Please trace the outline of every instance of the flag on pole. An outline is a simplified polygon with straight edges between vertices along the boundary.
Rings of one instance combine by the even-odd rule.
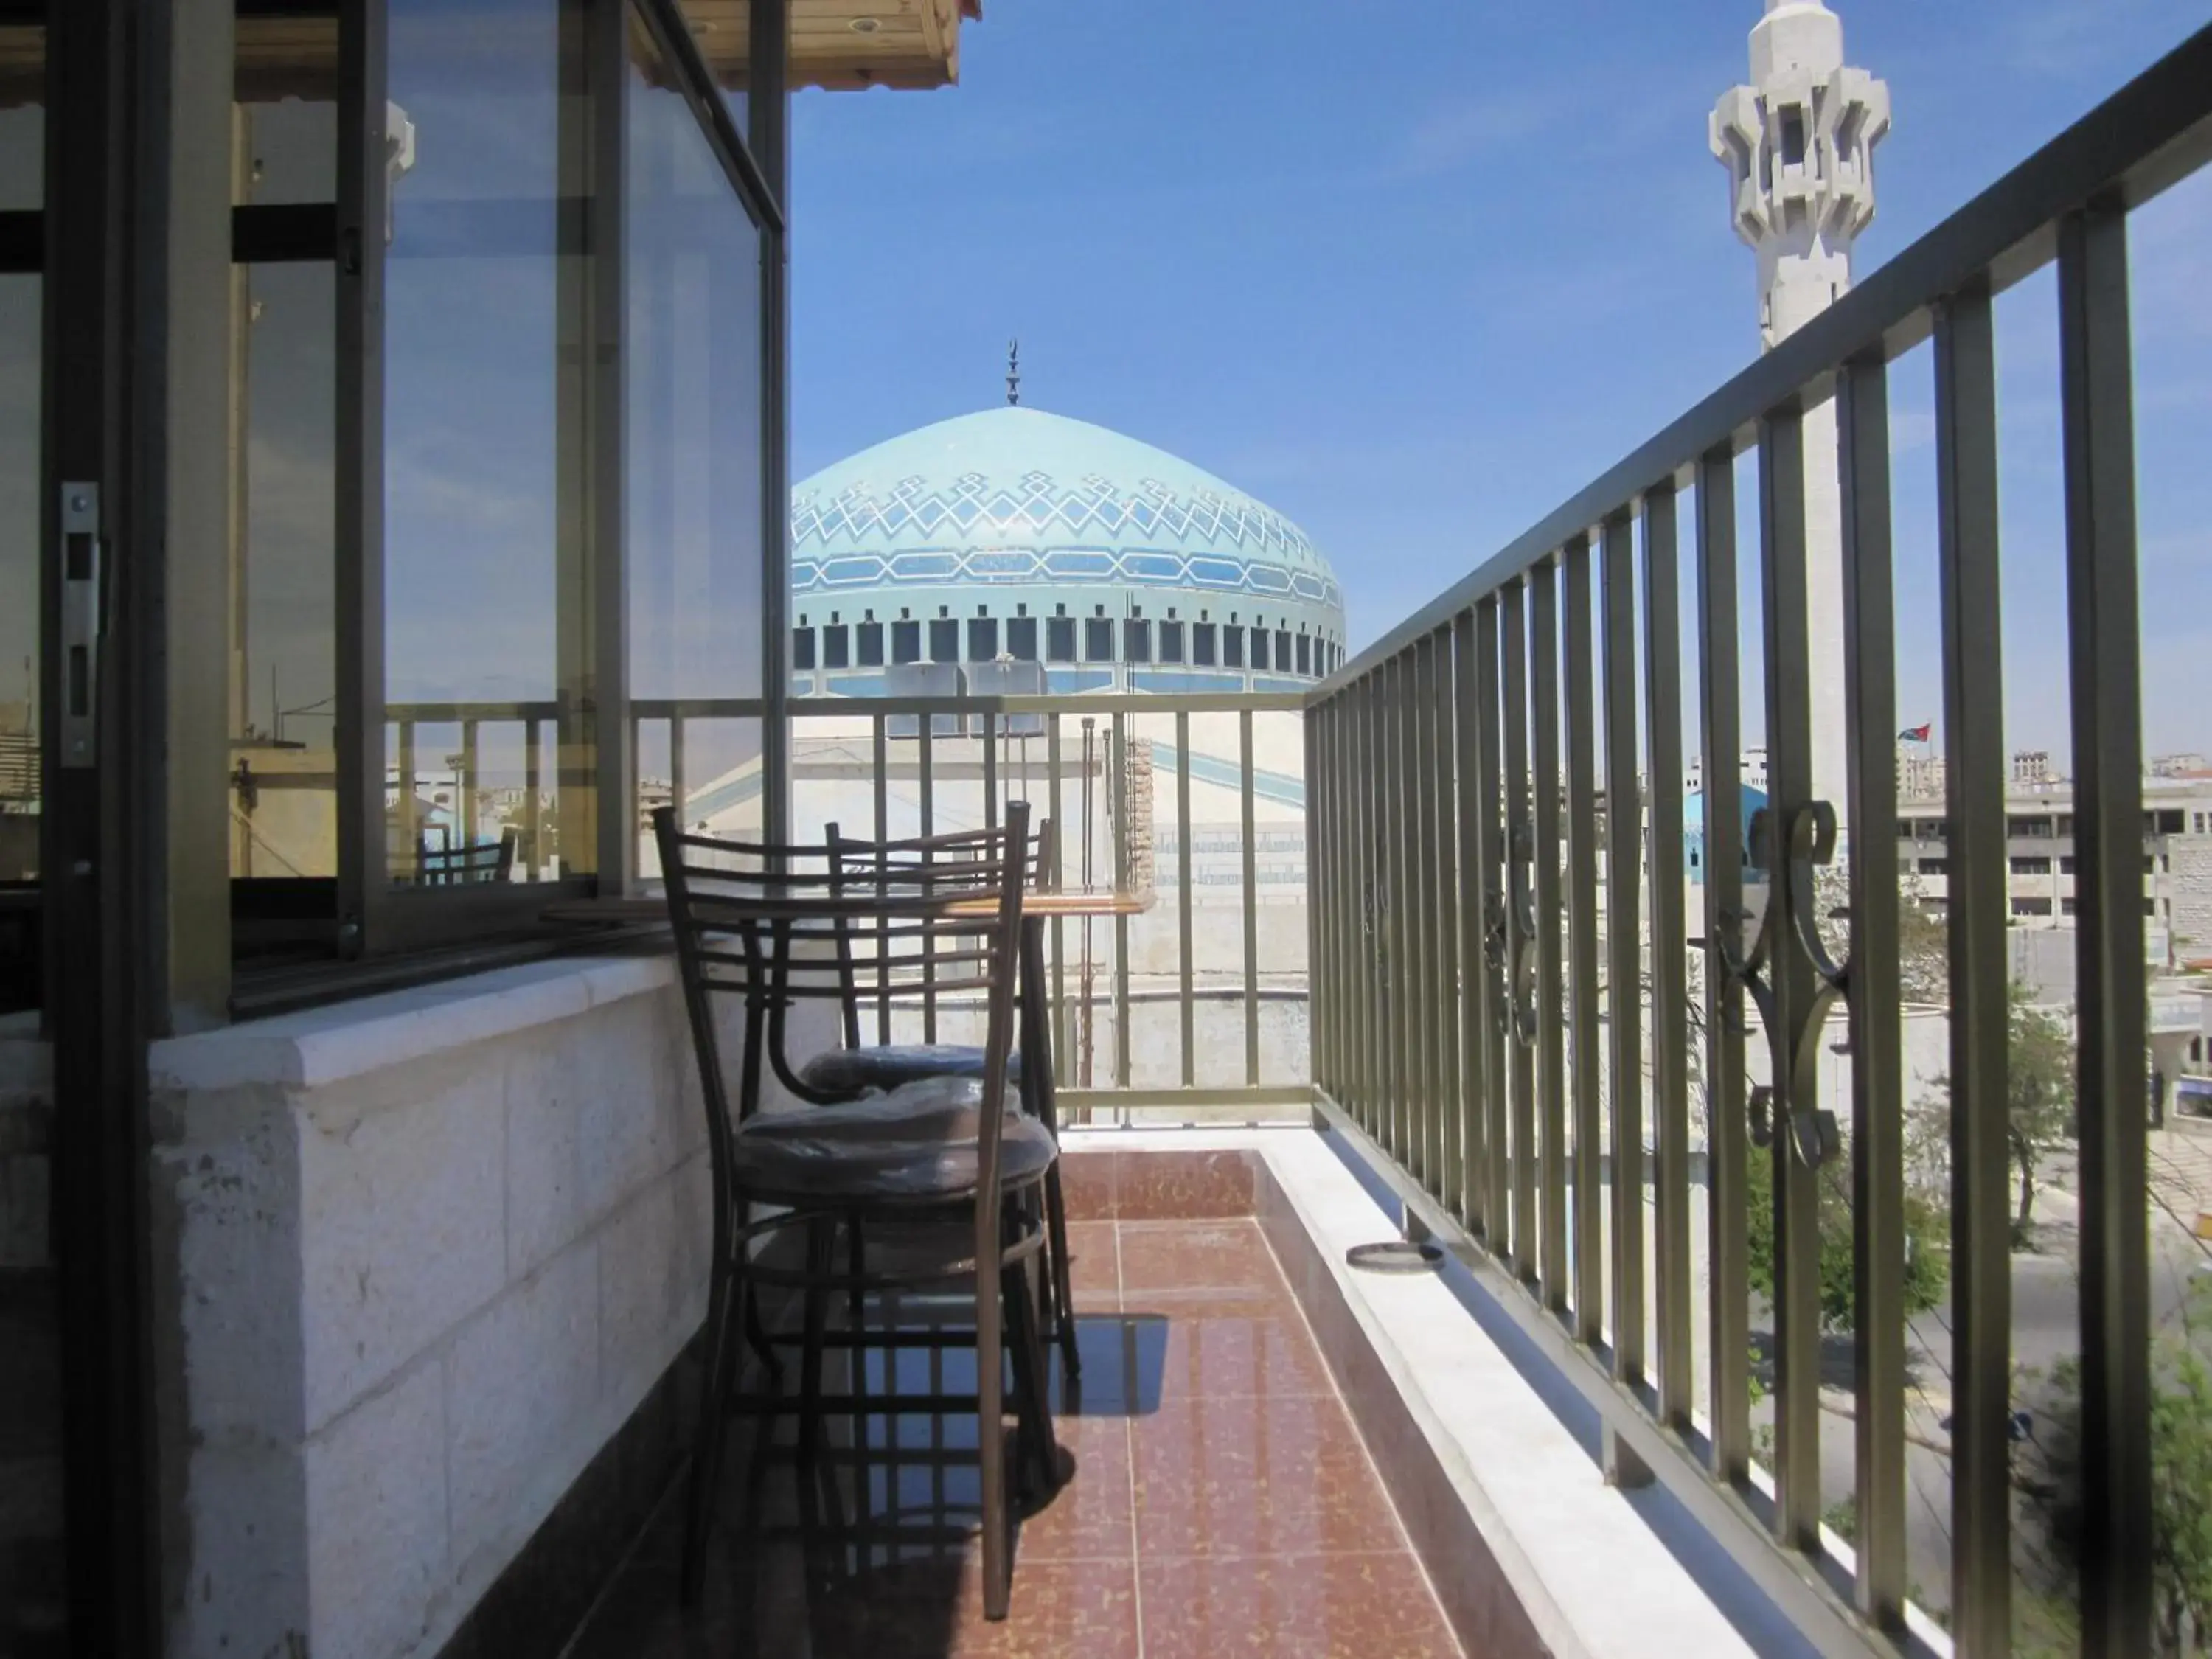
[[[1899,732],[1899,741],[1924,744],[1929,743],[1932,731],[1932,721],[1916,727],[1904,729]]]

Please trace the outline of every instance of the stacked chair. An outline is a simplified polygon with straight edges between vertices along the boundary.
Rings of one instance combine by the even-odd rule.
[[[919,848],[869,848],[855,870],[846,843],[811,848],[748,844],[684,834],[667,807],[653,817],[708,1118],[714,1229],[705,1386],[694,1448],[683,1578],[687,1605],[700,1598],[729,1416],[797,1410],[801,1462],[815,1455],[823,1416],[975,1411],[978,1416],[985,1615],[1004,1619],[1010,1595],[1015,1508],[1003,1425],[1010,1360],[1018,1465],[1034,1492],[1050,1487],[1060,1468],[1048,1407],[1041,1301],[1030,1271],[1048,1248],[1043,1195],[1058,1159],[1052,1127],[1024,1109],[1012,1079],[1024,887],[1036,859],[1025,805],[1014,802],[1000,829]],[[849,1040],[862,1002],[896,1007],[948,994],[981,1000],[987,1018],[979,1066],[934,1071],[861,1094],[819,1088],[784,1053],[787,1007],[802,1000],[838,1003]],[[866,1348],[941,1347],[964,1336],[975,1350],[975,1394],[870,1400],[861,1384]],[[773,1390],[780,1376],[758,1308],[763,1290],[788,1291],[804,1309],[798,1395],[739,1394],[741,1329],[763,1352]],[[867,1298],[909,1291],[956,1292],[974,1309],[966,1328],[863,1329]],[[851,1396],[831,1403],[823,1397],[823,1353],[832,1343],[851,1350]],[[721,1007],[743,1009],[734,1109],[721,1053]],[[761,1109],[769,1068],[806,1105],[773,1113]],[[827,1331],[829,1297],[846,1297],[848,1328]]]

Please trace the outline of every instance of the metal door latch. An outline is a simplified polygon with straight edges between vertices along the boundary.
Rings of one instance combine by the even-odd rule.
[[[88,769],[96,764],[98,743],[98,696],[103,619],[102,544],[99,485],[91,482],[64,483],[60,488],[61,665],[60,766],[65,769]]]

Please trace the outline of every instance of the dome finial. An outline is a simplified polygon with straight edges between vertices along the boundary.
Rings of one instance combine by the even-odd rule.
[[[1019,399],[1018,339],[1010,340],[1010,346],[1006,380],[1007,389],[1007,402],[1010,406],[1018,406]]]

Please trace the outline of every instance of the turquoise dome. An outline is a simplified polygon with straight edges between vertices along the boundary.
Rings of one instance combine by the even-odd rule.
[[[1136,603],[1183,595],[1287,611],[1335,642],[1342,640],[1341,594],[1328,563],[1296,524],[1217,477],[1157,448],[1103,428],[1028,407],[1009,406],[949,419],[882,442],[824,469],[794,487],[791,508],[793,602],[806,608],[872,593],[888,599],[955,589],[988,592],[1010,587],[1124,591]]]

